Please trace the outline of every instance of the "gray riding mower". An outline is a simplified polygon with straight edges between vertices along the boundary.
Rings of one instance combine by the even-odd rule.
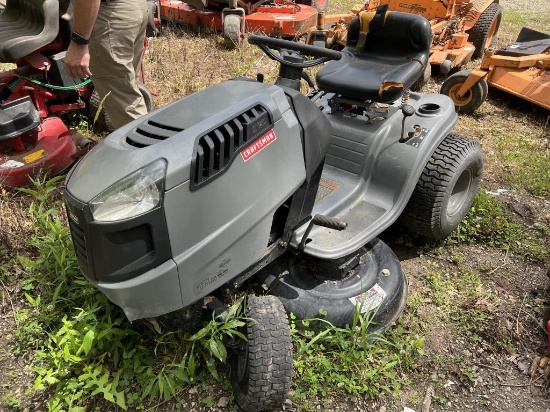
[[[205,309],[223,315],[228,294],[246,282],[260,285],[268,294],[247,296],[245,341],[228,343],[233,350],[231,378],[237,402],[245,412],[280,407],[286,398],[292,379],[292,343],[286,311],[300,318],[321,318],[337,326],[351,325],[355,315],[370,316],[372,332],[382,332],[402,313],[409,288],[396,255],[377,236],[399,219],[421,235],[440,239],[455,229],[470,207],[479,186],[483,160],[479,144],[450,132],[458,120],[452,100],[445,95],[413,93],[407,89],[421,76],[428,61],[431,34],[429,22],[420,16],[380,9],[371,21],[369,33],[360,33],[358,21],[351,25],[347,47],[341,52],[269,37],[249,36],[249,42],[261,47],[268,56],[282,63],[275,86],[246,78],[231,79],[167,105],[115,131],[96,146],[68,173],[65,199],[78,264],[87,280],[123,309],[130,321],[144,318],[189,329],[200,323]],[[299,92],[302,77],[314,85],[302,69],[327,62],[316,76],[317,86],[307,96]]]

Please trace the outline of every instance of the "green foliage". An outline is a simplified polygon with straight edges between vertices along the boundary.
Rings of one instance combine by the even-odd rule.
[[[2,397],[2,402],[6,405],[13,408],[19,408],[21,405],[21,401],[13,392],[9,391]]]
[[[97,110],[93,119],[92,120],[93,123],[91,123],[95,126],[98,120],[100,115],[102,115],[102,111],[104,106],[105,99],[111,94],[111,91],[109,91],[103,98],[99,103]]]
[[[505,171],[504,177],[516,187],[523,188],[534,195],[539,196],[550,196],[550,151],[548,147],[545,148],[542,142],[534,141],[530,141],[525,139],[503,140],[498,147],[500,156],[508,167]]]
[[[291,314],[291,329],[293,333],[295,345],[294,375],[295,399],[307,408],[309,398],[339,396],[343,393],[353,396],[360,396],[376,397],[384,393],[398,393],[401,387],[408,383],[405,371],[413,366],[417,358],[423,354],[424,338],[411,335],[400,325],[385,333],[384,337],[370,331],[373,325],[371,319],[357,313],[351,328],[341,328],[335,327],[321,318],[298,321]],[[324,328],[317,328],[321,323]],[[312,329],[312,324],[317,327]]]
[[[29,242],[33,254],[18,257],[18,262],[27,269],[28,278],[21,284],[28,306],[16,313],[18,324],[16,354],[34,350],[36,378],[32,390],[37,391],[47,390],[49,395],[48,407],[50,411],[84,411],[90,402],[106,402],[124,410],[140,408],[143,402],[174,399],[179,391],[187,385],[207,377],[209,373],[219,379],[215,362],[226,362],[227,354],[223,343],[225,339],[244,338],[238,330],[246,323],[240,319],[242,300],[238,300],[229,310],[225,319],[214,318],[194,335],[180,331],[156,335],[151,329],[139,324],[130,325],[122,311],[110,303],[104,295],[95,291],[80,273],[74,253],[61,199],[52,196],[59,191],[56,185],[60,178],[34,181],[34,187],[20,190],[34,197],[29,211],[34,230]]]
[[[228,359],[224,341],[228,339],[241,339],[246,340],[246,337],[237,330],[243,327],[245,323],[240,317],[242,310],[242,303],[244,298],[240,298],[230,309],[227,314],[223,319],[214,315],[211,321],[199,331],[187,339],[190,342],[199,342],[201,348],[200,351],[208,369],[215,379],[219,379],[216,367],[216,361],[224,362]]]
[[[529,228],[509,211],[501,199],[483,191],[479,191],[468,214],[448,240],[453,241],[458,241],[470,243],[481,242],[493,247],[503,250],[509,250],[524,256],[528,259],[535,261],[545,261],[548,257],[548,252],[545,248],[543,240],[544,233]]]
[[[491,330],[493,325],[490,313],[487,308],[495,305],[498,299],[497,295],[491,290],[484,287],[478,274],[461,268],[451,271],[446,270],[433,261],[429,261],[424,269],[426,280],[426,289],[424,293],[423,300],[427,299],[437,306],[438,321],[459,334],[468,336],[471,341],[475,342],[487,335],[487,331]]]
[[[424,287],[416,290],[416,301],[429,302],[433,309],[429,312],[422,315],[422,322],[428,324],[430,330],[446,331],[453,336],[464,338],[461,342],[464,350],[452,351],[430,359],[434,367],[441,367],[452,371],[456,378],[463,381],[468,385],[475,381],[476,373],[472,365],[472,357],[468,348],[475,347],[482,347],[487,351],[511,350],[511,343],[509,334],[501,327],[502,320],[501,315],[495,317],[495,309],[501,300],[496,291],[484,285],[483,281],[477,273],[458,267],[451,267],[429,260],[423,268],[425,279]],[[414,312],[411,316],[418,315]]]

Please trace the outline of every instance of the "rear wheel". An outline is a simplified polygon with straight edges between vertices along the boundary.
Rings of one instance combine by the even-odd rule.
[[[111,132],[115,130],[115,128],[110,118],[103,107],[101,98],[96,90],[94,89],[90,98],[89,105],[89,111],[92,124],[99,129],[104,130]]]
[[[401,222],[415,233],[426,237],[438,239],[446,237],[456,229],[471,207],[478,190],[482,172],[483,162],[482,151],[479,144],[460,135],[448,135],[439,145],[426,165],[410,199],[401,217]]]
[[[420,78],[411,86],[411,90],[416,92],[420,91],[423,87],[423,86],[427,84],[431,76],[432,71],[431,68],[431,64],[428,62],[424,71]]]
[[[496,3],[492,3],[481,15],[477,22],[474,25],[467,33],[469,34],[469,41],[476,47],[472,57],[474,59],[481,58],[484,54],[486,49],[491,46],[499,28],[502,17],[502,8],[500,4]]]
[[[241,19],[239,15],[235,14],[229,14],[224,17],[223,28],[223,32],[224,44],[227,48],[232,49],[239,46],[241,43],[242,38],[241,25]]]
[[[110,132],[114,132],[115,128],[110,118],[103,107],[102,102],[96,90],[94,89],[90,98],[89,105],[89,111],[92,123],[98,128]],[[152,110],[154,105],[152,93],[149,90],[143,83],[139,83],[138,87],[143,97],[148,113]],[[101,107],[101,113],[97,113]]]
[[[232,358],[231,371],[231,380],[237,403],[242,410],[250,412],[281,408],[285,401],[291,386],[293,362],[292,341],[287,315],[280,300],[274,296],[256,296],[250,295],[247,299],[247,319],[246,332],[247,342],[243,342]]]
[[[470,114],[480,107],[482,103],[486,100],[488,93],[488,85],[486,79],[482,78],[461,96],[458,95],[458,92],[466,81],[471,72],[470,70],[464,70],[449,76],[444,82],[439,92],[448,96],[453,100],[457,111],[466,114]]]

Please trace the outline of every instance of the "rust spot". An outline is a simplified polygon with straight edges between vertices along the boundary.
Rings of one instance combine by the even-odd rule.
[[[379,96],[382,97],[383,93],[389,89],[393,87],[402,89],[404,87],[403,84],[398,82],[384,81],[381,85],[379,89]]]

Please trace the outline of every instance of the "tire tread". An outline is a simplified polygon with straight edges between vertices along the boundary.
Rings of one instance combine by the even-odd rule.
[[[481,150],[478,143],[462,136],[450,134],[439,145],[426,165],[419,179],[412,195],[401,217],[401,222],[412,231],[424,237],[440,239],[448,235],[447,231],[441,227],[441,217],[445,200],[447,185],[452,181],[454,174],[462,162],[466,160],[471,154]]]
[[[485,44],[492,25],[495,19],[501,19],[502,11],[500,4],[496,3],[492,3],[481,15],[478,20],[468,32],[469,36],[469,41],[475,46],[475,50],[471,59],[477,59],[482,57],[485,52],[485,46],[489,47],[491,44]],[[495,36],[497,32],[500,24],[500,20],[494,34]]]
[[[247,323],[249,372],[248,381],[243,385],[233,381],[237,402],[242,410],[249,412],[282,407],[292,383],[293,363],[292,339],[286,313],[280,300],[274,296],[267,296],[257,297],[252,295],[248,297],[247,308]]]

